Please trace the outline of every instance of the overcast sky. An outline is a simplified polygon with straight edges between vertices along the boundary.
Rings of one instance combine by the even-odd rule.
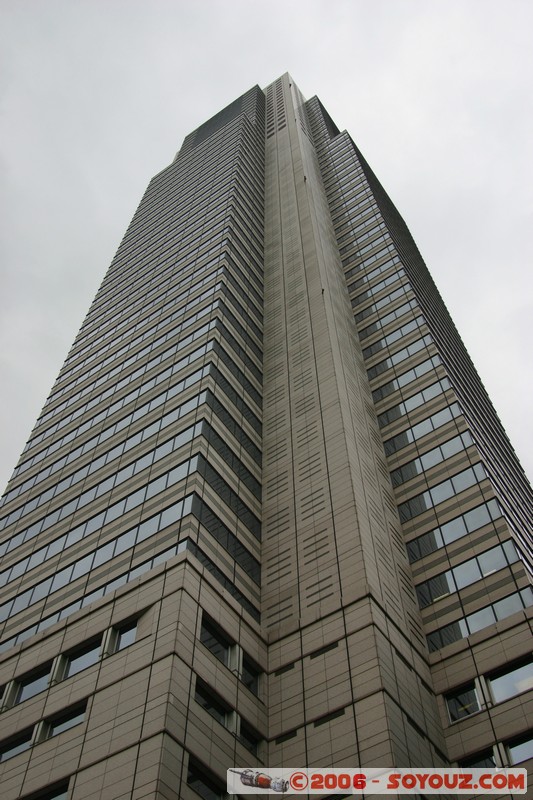
[[[350,132],[404,217],[441,292],[527,472],[533,474],[532,372],[531,368],[533,187],[533,2],[527,0],[365,0],[161,0],[0,0],[1,207],[0,212],[0,491],[6,483],[150,177],[170,162],[186,134],[256,83],[263,87],[288,70],[307,98],[317,94],[339,127]]]

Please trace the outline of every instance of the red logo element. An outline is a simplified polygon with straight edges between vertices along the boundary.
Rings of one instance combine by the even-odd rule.
[[[308,779],[306,774],[302,772],[296,772],[291,774],[290,779],[290,784],[291,788],[295,791],[301,791],[305,790],[308,784]]]

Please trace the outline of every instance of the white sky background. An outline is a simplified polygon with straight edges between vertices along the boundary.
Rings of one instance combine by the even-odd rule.
[[[0,491],[6,483],[150,177],[171,162],[185,135],[256,83],[263,87],[288,70],[307,98],[317,94],[339,127],[350,132],[407,222],[527,472],[533,474],[531,335],[533,324],[531,235],[533,230],[533,3],[528,0],[281,0],[61,0],[0,0]]]

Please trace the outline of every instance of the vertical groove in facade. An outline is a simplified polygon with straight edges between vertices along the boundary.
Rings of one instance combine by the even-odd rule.
[[[0,778],[5,799],[71,800],[222,797],[227,767],[356,766],[527,765],[532,755],[531,614],[531,493],[524,474],[407,228],[349,135],[339,130],[317,97],[307,101],[287,73],[262,91],[256,86],[187,136],[172,164],[152,178],[16,467],[0,507],[0,687],[1,691]]]

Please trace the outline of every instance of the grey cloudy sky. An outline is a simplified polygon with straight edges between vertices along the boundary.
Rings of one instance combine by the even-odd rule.
[[[531,368],[532,310],[531,243],[533,208],[532,142],[533,138],[533,3],[526,0],[369,0],[124,0],[0,0],[1,207],[0,212],[0,482],[4,487],[92,299],[150,177],[169,163],[187,133],[257,82],[262,88],[288,70],[307,97],[317,94],[341,129],[348,129],[408,223],[527,472],[533,474],[532,372]]]

